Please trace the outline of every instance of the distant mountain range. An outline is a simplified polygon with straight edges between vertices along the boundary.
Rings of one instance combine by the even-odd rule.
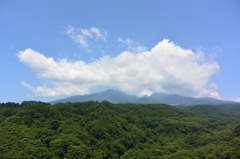
[[[87,95],[77,95],[57,100],[50,102],[52,104],[60,103],[73,102],[97,101],[101,102],[102,101],[108,101],[112,103],[159,103],[163,103],[173,105],[197,105],[204,104],[213,105],[231,103],[235,103],[237,102],[225,101],[207,97],[197,98],[187,97],[175,94],[170,94],[158,93],[154,93],[150,96],[136,97],[138,96],[132,95],[128,95],[125,93],[117,90],[109,89],[108,90],[97,93],[95,93]]]

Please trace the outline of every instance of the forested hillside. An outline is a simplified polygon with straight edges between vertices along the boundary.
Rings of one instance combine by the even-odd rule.
[[[60,103],[53,105],[47,103],[31,101],[19,103],[4,103],[0,104],[0,158],[7,158],[57,159],[59,158],[72,159],[76,158],[109,159],[119,158],[124,159],[145,159],[149,158],[170,159],[182,158],[211,159],[221,158],[226,159],[235,159],[240,158],[240,119],[238,115],[222,114],[222,107],[219,111],[220,113],[200,115],[193,112],[189,112],[164,104],[113,104],[105,101],[101,102],[65,103]],[[236,111],[240,109],[233,109]]]
[[[212,115],[225,116],[233,116],[240,117],[240,104],[223,104],[219,105],[203,105],[185,106],[176,106],[180,109],[197,114],[204,115],[209,115],[214,116]]]

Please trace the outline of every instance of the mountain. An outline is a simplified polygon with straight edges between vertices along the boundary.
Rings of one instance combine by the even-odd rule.
[[[171,95],[168,95],[161,99],[162,102],[168,104],[175,104],[177,103],[185,105],[191,105],[193,103],[194,99],[195,98],[186,97],[175,94]]]
[[[203,104],[214,105],[220,104],[233,103],[237,103],[235,102],[229,101],[225,101],[212,98],[206,97],[199,98],[187,97],[175,94],[169,94],[171,95],[160,93],[153,93],[150,97],[158,100],[162,103],[164,103],[174,105],[178,104],[179,105],[199,105]]]
[[[49,103],[53,104],[60,103],[73,102],[77,102],[94,101],[108,101],[112,103],[131,103],[139,99],[137,96],[132,95],[128,95],[125,93],[117,90],[109,89],[108,90],[97,93],[86,95],[77,95],[62,99],[56,100]]]
[[[153,93],[153,95],[152,93],[150,97],[156,99],[160,100],[168,96],[168,94],[162,93]]]
[[[134,101],[132,102],[135,103],[150,103],[148,104],[153,103],[160,103],[159,100],[146,96],[142,97],[141,97]]]
[[[108,101],[112,103],[163,103],[173,105],[201,105],[205,104],[210,105],[224,104],[229,103],[235,103],[235,102],[219,100],[213,98],[205,97],[201,98],[197,98],[187,97],[175,94],[170,94],[158,93],[154,93],[150,96],[136,97],[138,96],[132,95],[128,95],[125,93],[117,90],[109,89],[108,90],[97,93],[86,95],[77,95],[57,100],[50,102],[52,104],[60,103],[75,102],[96,101],[100,101],[98,102],[104,101]]]

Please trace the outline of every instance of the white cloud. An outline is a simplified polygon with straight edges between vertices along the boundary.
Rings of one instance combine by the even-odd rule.
[[[217,97],[218,94],[213,90],[217,88],[217,84],[212,84],[208,90],[206,87],[209,77],[219,70],[218,64],[205,59],[204,54],[200,51],[195,53],[190,50],[184,49],[165,39],[149,51],[137,53],[133,53],[126,51],[113,58],[105,56],[91,63],[86,63],[82,61],[71,62],[66,59],[55,60],[50,57],[46,57],[42,54],[31,49],[27,49],[18,53],[19,60],[31,68],[38,78],[45,80],[55,85],[55,88],[49,88],[46,86],[33,87],[25,83],[24,86],[33,91],[36,95],[43,96],[56,96],[63,95],[84,94],[88,93],[90,88],[111,88],[129,92],[137,93],[144,92],[144,90],[153,90],[153,91],[166,93],[197,97],[209,94]]]
[[[240,102],[240,98],[232,98],[230,99],[229,100],[229,101]]]
[[[94,27],[91,27],[90,29],[91,33],[94,33],[97,39],[101,39],[105,41],[106,41],[107,33],[107,31],[104,31],[104,33],[101,33],[99,29]]]
[[[215,91],[210,93],[210,97],[217,99],[221,99],[219,93]]]
[[[147,90],[143,90],[137,95],[141,96],[145,96],[145,95],[149,96],[153,93],[151,91]]]
[[[143,52],[147,50],[147,48],[143,46],[140,46],[139,42],[134,41],[127,38],[128,39],[124,40],[123,39],[119,37],[117,41],[122,43],[126,45],[127,45],[127,51],[134,53],[139,53]]]
[[[91,38],[93,37],[91,32],[89,30],[85,29],[82,29],[80,30],[82,34],[88,37],[92,37]]]
[[[209,86],[209,88],[208,92],[210,92],[210,97],[212,98],[219,99],[220,101],[221,98],[218,92],[214,91],[218,88],[217,84],[213,83]]]
[[[107,41],[107,31],[101,31],[100,29],[93,27],[89,28],[91,29],[86,29],[74,28],[73,26],[69,25],[66,29],[65,34],[66,34],[71,37],[71,39],[75,41],[76,43],[80,45],[84,48],[90,47],[89,46],[92,39],[95,40],[100,40]]]
[[[88,94],[89,92],[89,90],[85,88],[79,88],[74,85],[69,83],[64,85],[64,84],[53,89],[46,86],[45,85],[41,86],[33,87],[30,85],[24,82],[22,82],[22,86],[26,87],[33,92],[38,96],[49,97],[56,97],[61,95],[65,95],[80,94]]]
[[[215,90],[218,88],[217,84],[213,83],[210,85],[210,90],[214,91]]]

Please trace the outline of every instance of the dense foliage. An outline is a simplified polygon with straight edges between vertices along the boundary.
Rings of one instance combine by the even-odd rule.
[[[160,104],[113,104],[105,101],[101,102],[66,103],[62,103],[51,105],[47,103],[31,101],[25,101],[20,104],[16,103],[4,103],[0,104],[0,158],[20,158],[24,159],[29,158],[37,158],[41,159],[46,158],[56,159],[60,158],[71,159],[77,158],[110,159],[114,158],[129,159],[138,159],[157,158],[161,159],[180,158],[213,159],[218,158],[231,159],[240,158],[240,118],[236,115],[232,116],[219,113],[219,109],[214,115],[209,114],[201,115],[185,111],[168,105]],[[196,110],[202,110],[197,107]],[[208,107],[212,110],[214,108]]]

